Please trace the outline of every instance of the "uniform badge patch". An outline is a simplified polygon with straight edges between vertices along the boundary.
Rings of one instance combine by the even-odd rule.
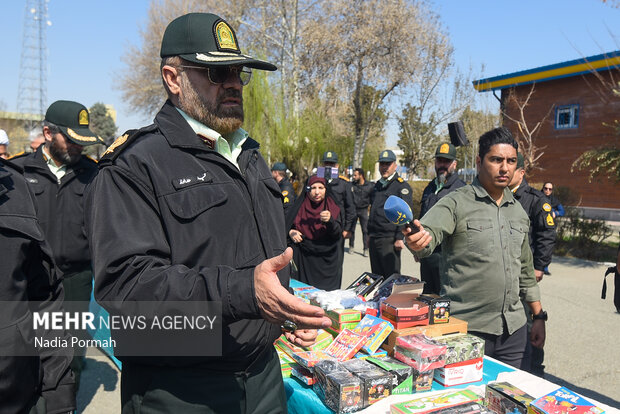
[[[283,197],[287,197],[289,193],[287,190],[283,190],[285,191],[282,191],[282,195]]]
[[[551,208],[552,209],[550,204],[548,203],[544,203],[542,207],[544,211],[549,212],[551,212]]]
[[[239,51],[233,32],[226,22],[220,21],[215,27],[216,40],[218,44],[218,49],[227,49],[237,51]]]
[[[88,112],[84,109],[80,111],[78,117],[78,121],[79,125],[89,125],[89,121]]]
[[[284,197],[283,202],[285,204],[289,203],[290,201],[288,197]]]
[[[401,188],[401,194],[405,195],[409,194],[409,190],[407,188],[403,188],[402,190]]]
[[[440,146],[439,153],[444,154],[448,154],[449,152],[449,145],[446,143],[445,143]]]
[[[38,179],[34,178],[28,178],[30,177],[26,178],[27,182],[29,183],[36,184],[38,183]]]
[[[549,212],[546,218],[546,221],[548,226],[554,226],[554,221],[552,216]]]
[[[398,177],[398,182],[402,182],[400,183],[404,182],[404,179],[402,177]]]

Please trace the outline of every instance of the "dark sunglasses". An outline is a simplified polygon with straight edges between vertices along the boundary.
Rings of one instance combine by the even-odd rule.
[[[200,66],[180,65],[178,66],[182,68],[201,70],[207,70],[207,75],[211,83],[216,84],[222,84],[228,80],[233,75],[237,77],[242,85],[245,86],[250,82],[252,74],[251,68],[240,66],[233,66],[211,67]]]
[[[543,190],[545,190],[552,191],[553,189],[554,188],[544,187],[543,186]]]

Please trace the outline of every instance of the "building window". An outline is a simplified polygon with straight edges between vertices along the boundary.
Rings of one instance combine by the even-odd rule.
[[[567,106],[560,106],[556,108],[555,129],[563,129],[578,128],[579,105],[569,105]]]

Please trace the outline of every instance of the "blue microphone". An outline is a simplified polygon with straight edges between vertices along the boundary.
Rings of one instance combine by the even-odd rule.
[[[389,221],[397,225],[405,225],[410,224],[413,234],[419,230],[413,223],[414,218],[410,206],[401,198],[393,195],[389,196],[384,205],[384,214]]]

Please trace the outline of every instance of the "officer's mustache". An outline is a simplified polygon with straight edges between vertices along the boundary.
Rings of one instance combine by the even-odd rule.
[[[232,89],[228,89],[224,91],[224,92],[219,98],[219,103],[228,98],[234,98],[242,100],[242,95],[240,91]]]

